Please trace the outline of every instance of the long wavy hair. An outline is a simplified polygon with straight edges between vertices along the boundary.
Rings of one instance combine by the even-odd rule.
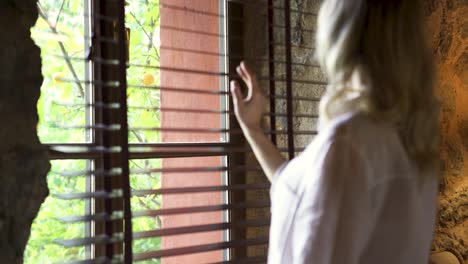
[[[402,142],[410,158],[421,168],[431,168],[439,163],[439,147],[438,104],[434,96],[434,65],[431,51],[428,45],[420,0],[324,0],[318,16],[316,39],[316,56],[327,76],[329,84],[320,105],[320,123],[325,123],[343,112],[362,111],[381,120],[385,120],[397,128]],[[360,87],[352,87],[351,80],[357,76],[360,80]]]

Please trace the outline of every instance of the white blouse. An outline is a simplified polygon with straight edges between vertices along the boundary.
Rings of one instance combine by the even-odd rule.
[[[437,175],[423,175],[427,182],[421,183],[417,174],[421,173],[408,158],[395,129],[381,122],[377,122],[362,114],[347,114],[337,118],[324,127],[302,154],[280,168],[274,178],[270,192],[272,205],[272,214],[268,263],[273,264],[297,263],[332,264],[427,264],[435,221],[437,185]]]

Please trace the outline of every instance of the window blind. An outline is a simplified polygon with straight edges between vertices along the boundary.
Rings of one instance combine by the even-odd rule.
[[[85,86],[83,100],[71,102],[58,100],[54,103],[68,109],[77,107],[85,113],[86,119],[80,124],[58,124],[57,128],[64,131],[84,131],[90,140],[83,142],[48,143],[51,160],[86,160],[86,166],[65,168],[53,173],[68,179],[85,178],[84,188],[68,191],[63,188],[51,194],[56,198],[67,202],[83,201],[86,208],[73,214],[57,213],[56,220],[71,226],[79,223],[85,225],[80,237],[57,239],[53,242],[65,248],[81,248],[87,253],[66,258],[72,263],[266,263],[269,216],[268,183],[243,136],[234,116],[228,87],[229,79],[239,79],[234,69],[243,59],[253,65],[270,104],[266,110],[264,131],[286,156],[291,159],[303,150],[316,133],[317,104],[327,82],[311,58],[313,51],[313,26],[316,14],[305,10],[314,9],[289,0],[212,0],[196,1],[170,0],[149,1],[97,0],[88,2],[83,15],[70,8],[68,16],[82,16],[89,24],[83,35],[88,46],[83,57],[62,53],[45,55],[69,62],[73,61],[85,64],[84,74],[71,74],[72,78],[61,78],[62,82],[75,86]],[[61,36],[60,31],[52,29],[52,35]]]

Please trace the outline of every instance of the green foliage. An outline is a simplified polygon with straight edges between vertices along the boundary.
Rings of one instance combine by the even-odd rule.
[[[160,50],[158,46],[160,21],[159,12],[159,0],[148,1],[146,0],[128,1],[126,8],[126,26],[131,30],[130,49],[130,66],[127,71],[127,79],[129,86],[127,91],[129,108],[128,115],[128,122],[130,127],[157,127],[160,123],[160,112],[152,109],[139,109],[131,108],[131,106],[155,108],[160,106],[160,92],[156,89],[145,89],[141,86],[150,87],[154,87],[160,84],[160,72],[156,67],[160,66],[159,61],[159,54]],[[153,131],[140,131],[130,130],[129,142],[136,143],[160,142],[160,133]],[[150,84],[145,85],[143,81],[143,77],[145,73],[151,74],[154,78],[154,82]]]
[[[46,17],[47,21],[40,17],[31,32],[36,44],[41,47],[43,60],[42,69],[44,80],[41,90],[41,97],[38,103],[38,110],[40,121],[38,125],[38,135],[42,142],[54,142],[61,143],[82,142],[86,141],[84,129],[62,129],[66,126],[85,126],[85,111],[84,85],[73,82],[74,78],[71,69],[75,71],[79,81],[85,80],[85,60],[69,60],[72,67],[68,67],[60,48],[59,43],[65,48],[69,56],[84,58],[85,49],[84,40],[84,6],[82,0],[74,0],[64,1],[63,11],[59,12],[63,0],[40,1],[41,11]],[[63,107],[62,103],[73,104],[73,106]],[[72,14],[71,8],[76,8]]]
[[[42,205],[41,209],[32,226],[30,238],[24,253],[24,263],[54,263],[54,262],[84,258],[85,256],[85,247],[65,248],[54,243],[55,239],[69,239],[83,237],[85,234],[85,224],[75,224],[69,225],[56,220],[57,216],[80,215],[85,212],[85,201],[79,200],[69,201],[65,201],[49,196]],[[59,161],[52,161],[52,167],[47,179],[49,189],[51,194],[61,193],[82,192],[86,190],[86,177],[75,177],[71,178],[62,176],[55,172],[84,170],[86,165],[86,161],[80,160],[63,160]]]
[[[144,190],[159,189],[161,182],[161,173],[139,173],[130,175],[131,190]],[[131,200],[132,211],[151,210],[161,209],[161,195],[146,195],[144,196],[133,196]],[[159,217],[142,217],[133,219],[132,226],[134,232],[153,230],[159,229],[161,226],[161,221]],[[154,237],[156,238],[139,239],[134,241],[133,248],[134,253],[139,253],[147,251],[152,251],[161,248],[161,237]],[[130,163],[130,169],[147,170],[161,167],[161,159],[149,159],[147,160],[132,160]],[[160,263],[160,260],[154,259],[156,260],[149,260],[140,263]]]
[[[84,10],[84,0],[39,0],[40,10],[45,17],[40,17],[31,32],[33,38],[42,51],[41,55],[43,60],[42,71],[44,78],[38,108],[39,119],[38,132],[41,141],[45,143],[73,143],[92,142],[91,132],[81,128],[65,128],[65,127],[89,125],[86,104],[91,102],[85,98],[90,98],[85,82],[90,80],[86,74],[86,43],[90,37],[83,37],[85,33],[85,18],[90,16]],[[47,178],[51,195],[47,198],[33,224],[29,241],[24,254],[24,263],[51,263],[85,259],[90,256],[86,247],[74,247],[68,248],[58,245],[54,240],[81,238],[85,236],[86,223],[66,225],[55,219],[59,216],[82,215],[86,213],[86,203],[91,201],[77,200],[60,200],[52,194],[85,192],[87,185],[93,179],[86,176],[67,177],[58,173],[66,171],[83,171],[90,167],[91,160],[61,160],[52,162],[52,169]],[[129,106],[138,106],[138,109],[130,107],[128,113],[128,122],[130,127],[158,127],[160,123],[160,112],[153,109],[160,106],[160,92],[153,88],[160,84],[159,59],[159,0],[131,0],[126,7],[126,26],[131,29],[130,58],[127,76],[129,86],[127,90]],[[131,175],[130,180],[132,190],[160,188],[160,173],[141,173]],[[132,211],[161,209],[161,196],[147,195],[131,198]],[[140,131],[132,129],[129,134],[129,143],[154,143],[160,141],[160,133],[156,131]],[[132,220],[134,232],[159,229],[161,224],[159,217],[143,217]],[[136,253],[161,249],[161,237],[135,240],[132,248]],[[130,169],[151,169],[160,168],[161,160],[151,159],[130,161]],[[148,72],[155,80],[150,84],[144,82],[144,76]],[[156,259],[138,263],[161,263]],[[71,68],[67,63],[65,56],[74,57],[69,60]]]

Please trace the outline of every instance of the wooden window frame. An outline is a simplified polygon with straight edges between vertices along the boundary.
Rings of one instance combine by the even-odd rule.
[[[51,160],[67,159],[72,160],[90,160],[96,171],[109,172],[120,166],[122,175],[129,175],[128,166],[122,161],[133,159],[180,158],[218,156],[228,156],[228,166],[238,166],[244,164],[243,150],[246,144],[243,139],[216,143],[163,143],[129,144],[126,120],[125,111],[109,111],[104,107],[92,107],[92,124],[87,124],[93,127],[97,124],[108,125],[119,123],[120,130],[92,129],[92,141],[88,143],[60,143],[44,144],[49,150],[49,156]],[[125,74],[125,68],[106,64],[93,63],[93,59],[113,60],[124,61],[128,55],[121,52],[124,44],[121,40],[125,33],[122,25],[103,20],[98,16],[107,17],[117,17],[122,18],[124,14],[122,8],[124,1],[88,1],[92,4],[89,9],[91,14],[92,42],[89,58],[92,64],[92,81],[117,80],[121,83],[118,87],[104,85],[98,89],[94,87],[90,89],[92,100],[103,105],[119,104],[124,109],[126,104],[126,96],[122,97],[122,91],[126,89]],[[94,229],[93,235],[89,230],[88,237],[97,234],[104,234],[111,238],[118,233],[127,234],[120,243],[102,243],[93,244],[93,254],[90,259],[113,259],[117,255],[123,254],[125,263],[130,263],[132,254],[131,247],[124,247],[124,244],[131,244],[131,225],[123,225],[127,221],[131,223],[130,212],[126,211],[121,219],[110,221],[95,221],[87,224],[88,229]],[[93,188],[86,191],[104,190],[109,193],[116,189],[124,190],[124,199],[98,199],[90,198],[94,210],[93,214],[105,213],[110,216],[116,211],[125,210],[125,206],[129,207],[129,203],[122,203],[130,196],[129,189],[122,187],[129,182],[122,182],[123,177],[94,177]],[[229,210],[230,236],[226,242],[245,238],[245,234],[235,227],[237,222],[241,222],[245,217],[245,210]],[[229,186],[234,185],[241,186],[245,184],[245,173],[240,172],[234,177],[228,177],[226,190],[229,194],[228,203],[245,203],[245,196],[238,192],[229,192]],[[242,39],[228,37],[228,45],[229,49],[226,54],[236,54],[236,60],[228,60],[229,73],[240,63],[242,55]],[[242,258],[246,257],[245,249],[236,248],[230,251],[229,259]],[[229,5],[228,9],[234,9],[236,17],[243,14],[239,3],[225,1],[225,5]],[[235,28],[238,35],[242,34],[242,25],[237,22],[228,24],[228,28]],[[232,114],[228,122],[234,127],[239,129],[237,122]],[[116,153],[107,150],[120,146],[122,152]],[[117,39],[119,47],[112,43],[101,39]],[[150,151],[139,151],[143,147],[150,149]],[[231,101],[228,109],[232,109]],[[103,148],[108,151],[99,150]],[[128,151],[133,149],[138,151]]]
[[[113,220],[95,221],[96,234],[104,234],[108,237],[101,243],[95,243],[95,258],[110,260],[119,255],[123,255],[122,262],[132,263],[132,248],[124,245],[132,245],[132,236],[128,161],[132,159],[181,158],[219,156],[227,156],[229,176],[227,186],[205,187],[204,191],[224,191],[229,193],[227,204],[215,206],[209,210],[229,210],[229,222],[212,226],[194,227],[166,230],[160,230],[160,234],[180,234],[186,232],[200,232],[196,228],[204,228],[204,231],[229,230],[230,237],[224,242],[192,247],[163,250],[152,256],[196,253],[229,248],[229,260],[221,263],[242,263],[247,260],[256,263],[266,261],[266,256],[250,257],[246,247],[254,245],[264,245],[268,243],[268,237],[248,238],[245,229],[254,226],[269,226],[262,220],[247,222],[247,207],[268,207],[270,202],[255,203],[246,198],[246,190],[268,190],[269,184],[249,185],[247,179],[248,168],[237,170],[229,169],[236,167],[247,167],[246,160],[249,149],[244,137],[230,137],[229,142],[207,143],[173,143],[129,144],[128,139],[126,95],[126,69],[127,55],[125,26],[123,22],[125,17],[124,0],[92,0],[92,14],[100,14],[104,10],[104,17],[119,17],[116,24],[106,23],[98,16],[93,16],[93,43],[90,58],[99,58],[105,61],[119,61],[120,67],[103,63],[95,63],[93,67],[93,80],[104,80],[97,83],[101,89],[94,89],[93,98],[102,105],[95,105],[92,128],[99,124],[106,128],[116,124],[120,125],[120,129],[115,131],[111,129],[97,129],[94,134],[95,142],[88,144],[47,144],[51,159],[85,159],[94,161],[95,171],[110,174],[116,167],[120,168],[120,178],[96,177],[95,190],[105,190],[109,194],[116,189],[122,189],[122,197],[114,198],[108,197],[94,204],[97,213],[102,212],[108,217],[112,217],[116,211],[122,211],[122,215]],[[276,7],[273,0],[257,0],[267,7],[268,39],[268,55],[267,63],[269,70],[267,80],[269,87],[270,111],[269,115],[271,140],[276,144],[279,140],[277,136],[281,134],[287,135],[286,144],[279,146],[291,160],[300,149],[295,148],[295,135],[304,132],[314,135],[314,131],[294,131],[294,119],[298,117],[294,113],[293,100],[304,100],[293,95],[293,81],[321,85],[320,81],[294,80],[291,38],[291,12],[303,12],[299,10],[291,10],[290,0],[284,0],[282,7]],[[227,77],[234,78],[235,68],[245,56],[244,23],[245,9],[259,4],[243,0],[225,0],[228,7],[227,20],[228,34],[228,62]],[[284,38],[285,60],[277,60],[275,50],[277,44],[274,35],[277,25],[274,20],[276,11],[284,12]],[[232,102],[229,100],[229,132],[239,132],[240,128],[232,112]],[[277,99],[286,100],[286,113],[276,113]],[[285,65],[285,77],[275,78],[277,64]],[[286,118],[287,122],[285,129],[281,131],[277,130],[277,117]],[[277,82],[285,83],[285,95],[277,95]],[[106,87],[108,80],[118,80],[118,86]],[[121,109],[108,110],[105,106],[119,104]],[[117,40],[118,47],[102,40]],[[182,188],[169,190],[179,193]],[[204,188],[195,188],[191,191],[199,191]],[[115,234],[123,234],[119,239]],[[118,240],[110,242],[114,237]],[[305,98],[311,101],[318,100]],[[117,147],[120,151],[114,152]]]

